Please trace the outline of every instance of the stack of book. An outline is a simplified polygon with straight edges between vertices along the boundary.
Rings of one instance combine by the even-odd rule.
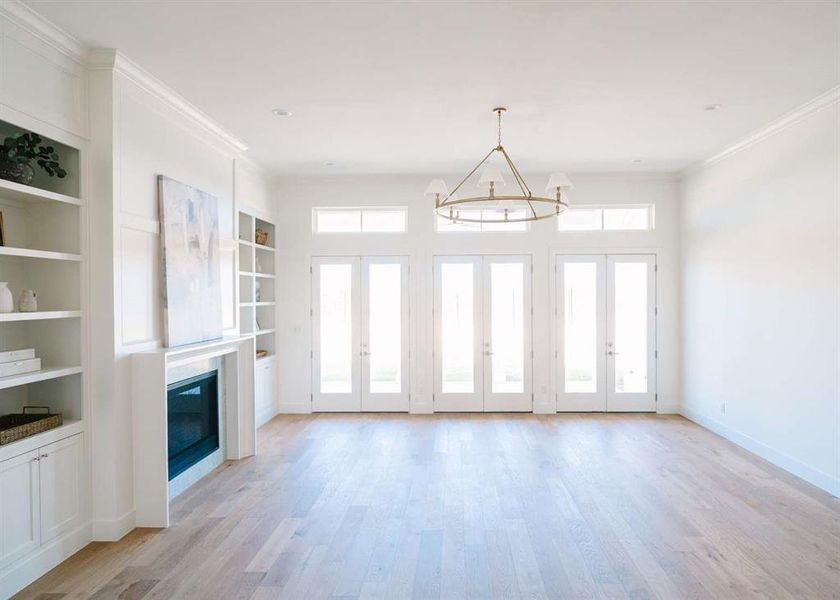
[[[35,357],[35,349],[19,349],[21,350],[0,351],[0,377],[5,377],[23,374],[40,370],[41,368],[41,359]]]

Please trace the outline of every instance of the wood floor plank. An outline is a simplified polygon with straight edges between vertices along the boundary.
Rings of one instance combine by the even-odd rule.
[[[840,501],[681,417],[646,415],[289,415],[275,418],[259,430],[259,456],[224,464],[173,501],[173,526],[166,530],[138,529],[114,544],[94,543],[22,591],[16,598],[84,598],[294,600],[321,598],[403,599],[524,598],[796,599],[837,600],[840,587]]]

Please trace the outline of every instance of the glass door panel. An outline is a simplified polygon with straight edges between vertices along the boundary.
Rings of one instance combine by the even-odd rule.
[[[481,382],[477,376],[481,368],[477,331],[480,327],[481,306],[478,302],[480,298],[480,257],[435,257],[435,345],[436,371],[435,411],[482,411]]]
[[[606,411],[605,376],[605,307],[605,256],[577,256],[565,255],[558,257],[556,268],[557,325],[557,337],[558,342],[557,365],[558,411]]]
[[[359,308],[359,259],[355,257],[313,258],[312,296],[313,306],[313,410],[360,410],[360,390],[358,373],[359,363],[359,324],[357,315]]]
[[[655,375],[654,351],[655,347],[655,263],[653,257],[648,255],[616,255],[608,257],[608,300],[609,304],[607,353],[608,369],[608,405],[611,410],[631,410],[636,411],[655,410],[655,398],[653,382]]]
[[[531,342],[530,257],[514,256],[484,256],[485,315],[484,352],[485,393],[484,411],[532,411],[531,382]]]
[[[408,257],[364,257],[362,261],[362,298],[363,314],[361,350],[362,364],[362,411],[407,411],[409,407],[408,386]]]

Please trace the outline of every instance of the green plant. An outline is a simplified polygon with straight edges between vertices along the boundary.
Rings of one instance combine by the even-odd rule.
[[[7,162],[27,165],[34,159],[40,167],[50,175],[63,178],[68,174],[59,164],[59,157],[52,145],[42,145],[43,139],[35,133],[22,133],[15,136],[9,136],[4,139],[0,158]]]

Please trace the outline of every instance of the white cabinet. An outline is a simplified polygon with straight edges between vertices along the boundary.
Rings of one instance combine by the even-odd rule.
[[[46,543],[82,523],[84,502],[81,483],[83,479],[83,447],[81,435],[76,435],[41,448],[39,457],[40,485],[41,543]]]
[[[272,418],[276,413],[276,389],[275,376],[276,376],[274,356],[257,360],[255,378],[255,415],[256,427],[260,426]]]
[[[85,517],[86,503],[84,491],[83,434],[78,434],[7,460],[0,462],[0,569],[35,550],[41,546],[81,524]]]
[[[7,460],[0,463],[0,569],[38,548],[40,544],[40,523],[38,449]]]

